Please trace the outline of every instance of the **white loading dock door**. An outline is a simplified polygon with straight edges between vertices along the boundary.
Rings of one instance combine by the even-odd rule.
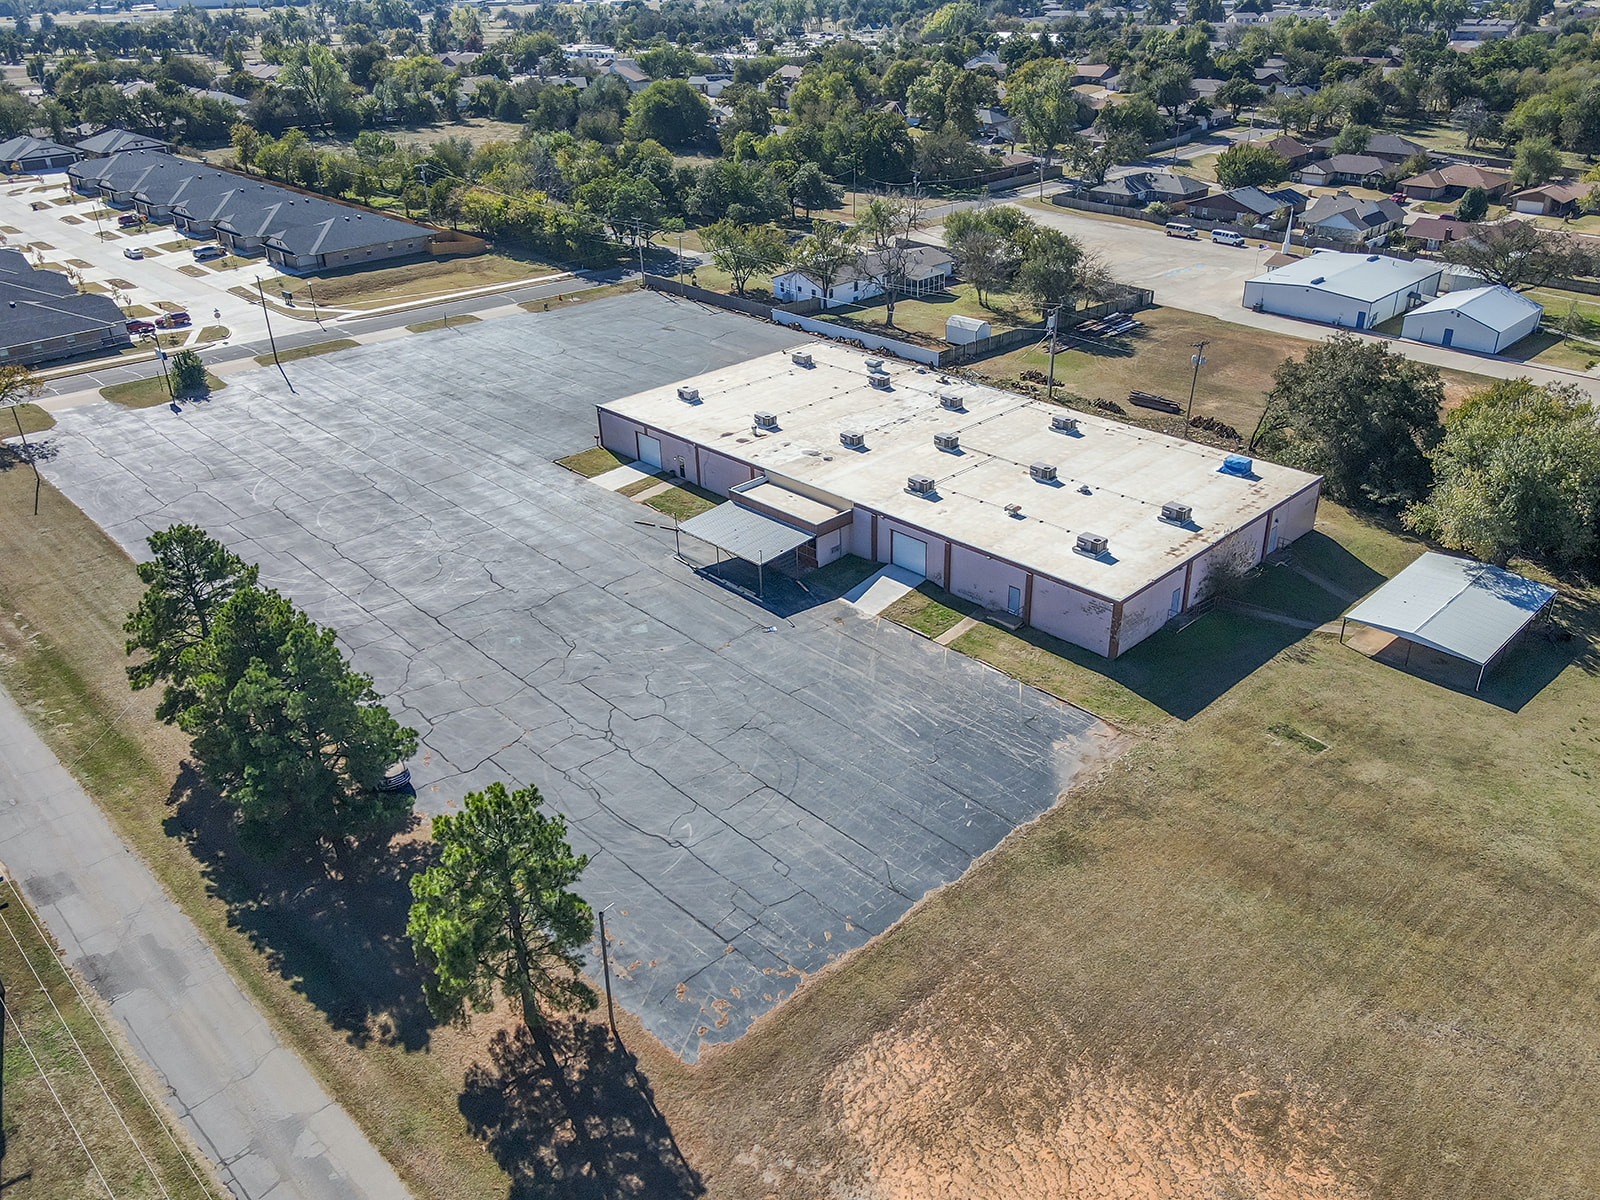
[[[659,440],[639,432],[637,436],[639,461],[657,470],[662,469],[662,461],[661,444]]]
[[[894,530],[891,534],[891,560],[893,565],[925,578],[927,573],[927,543]]]

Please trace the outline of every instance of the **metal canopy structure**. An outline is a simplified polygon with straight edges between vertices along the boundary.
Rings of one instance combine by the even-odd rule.
[[[1555,599],[1555,589],[1489,564],[1427,552],[1346,614],[1343,621],[1363,624],[1480,666],[1476,690],[1480,689],[1489,664]]]
[[[764,564],[807,543],[814,535],[730,501],[681,523],[677,530],[732,556],[756,564],[758,568],[758,594],[764,592]]]

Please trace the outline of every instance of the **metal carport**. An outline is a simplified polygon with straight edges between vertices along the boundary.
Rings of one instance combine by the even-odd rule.
[[[1557,590],[1489,564],[1430,552],[1420,557],[1345,615],[1339,636],[1342,644],[1348,622],[1360,623],[1480,666],[1476,690],[1480,689],[1490,663],[1553,601]]]
[[[812,540],[814,535],[730,501],[679,524],[676,533],[688,535],[734,557],[753,563],[758,566],[758,595],[764,594],[764,565]]]

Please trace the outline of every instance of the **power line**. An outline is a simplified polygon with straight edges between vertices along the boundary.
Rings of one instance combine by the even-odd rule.
[[[94,1005],[84,993],[76,979],[52,952],[69,984],[139,1095],[207,1200],[214,1200],[213,1193],[196,1169],[191,1155],[177,1141],[169,1125],[170,1118],[156,1106],[114,1039],[101,1021]],[[42,941],[49,945],[49,937],[30,907],[25,902],[20,906]],[[8,880],[19,899],[24,899],[14,880]]]
[[[44,1081],[63,1116],[109,1198],[115,1200],[115,1196],[67,1110],[49,1077],[22,1031],[21,1025],[8,1003],[0,1000],[0,1007],[11,1021],[19,1040],[31,1059],[36,1070]]]
[[[29,970],[83,1062],[91,1077],[96,1083],[129,1140],[152,1176],[164,1200],[171,1199],[155,1167],[132,1132],[118,1107],[59,1008],[6,918],[0,914],[0,923],[17,948],[21,958]]]

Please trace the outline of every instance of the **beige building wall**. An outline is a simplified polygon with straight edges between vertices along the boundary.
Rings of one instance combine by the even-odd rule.
[[[1040,630],[1101,655],[1109,655],[1113,608],[1110,601],[1089,594],[1045,576],[1035,576],[1030,612],[1030,624]]]

